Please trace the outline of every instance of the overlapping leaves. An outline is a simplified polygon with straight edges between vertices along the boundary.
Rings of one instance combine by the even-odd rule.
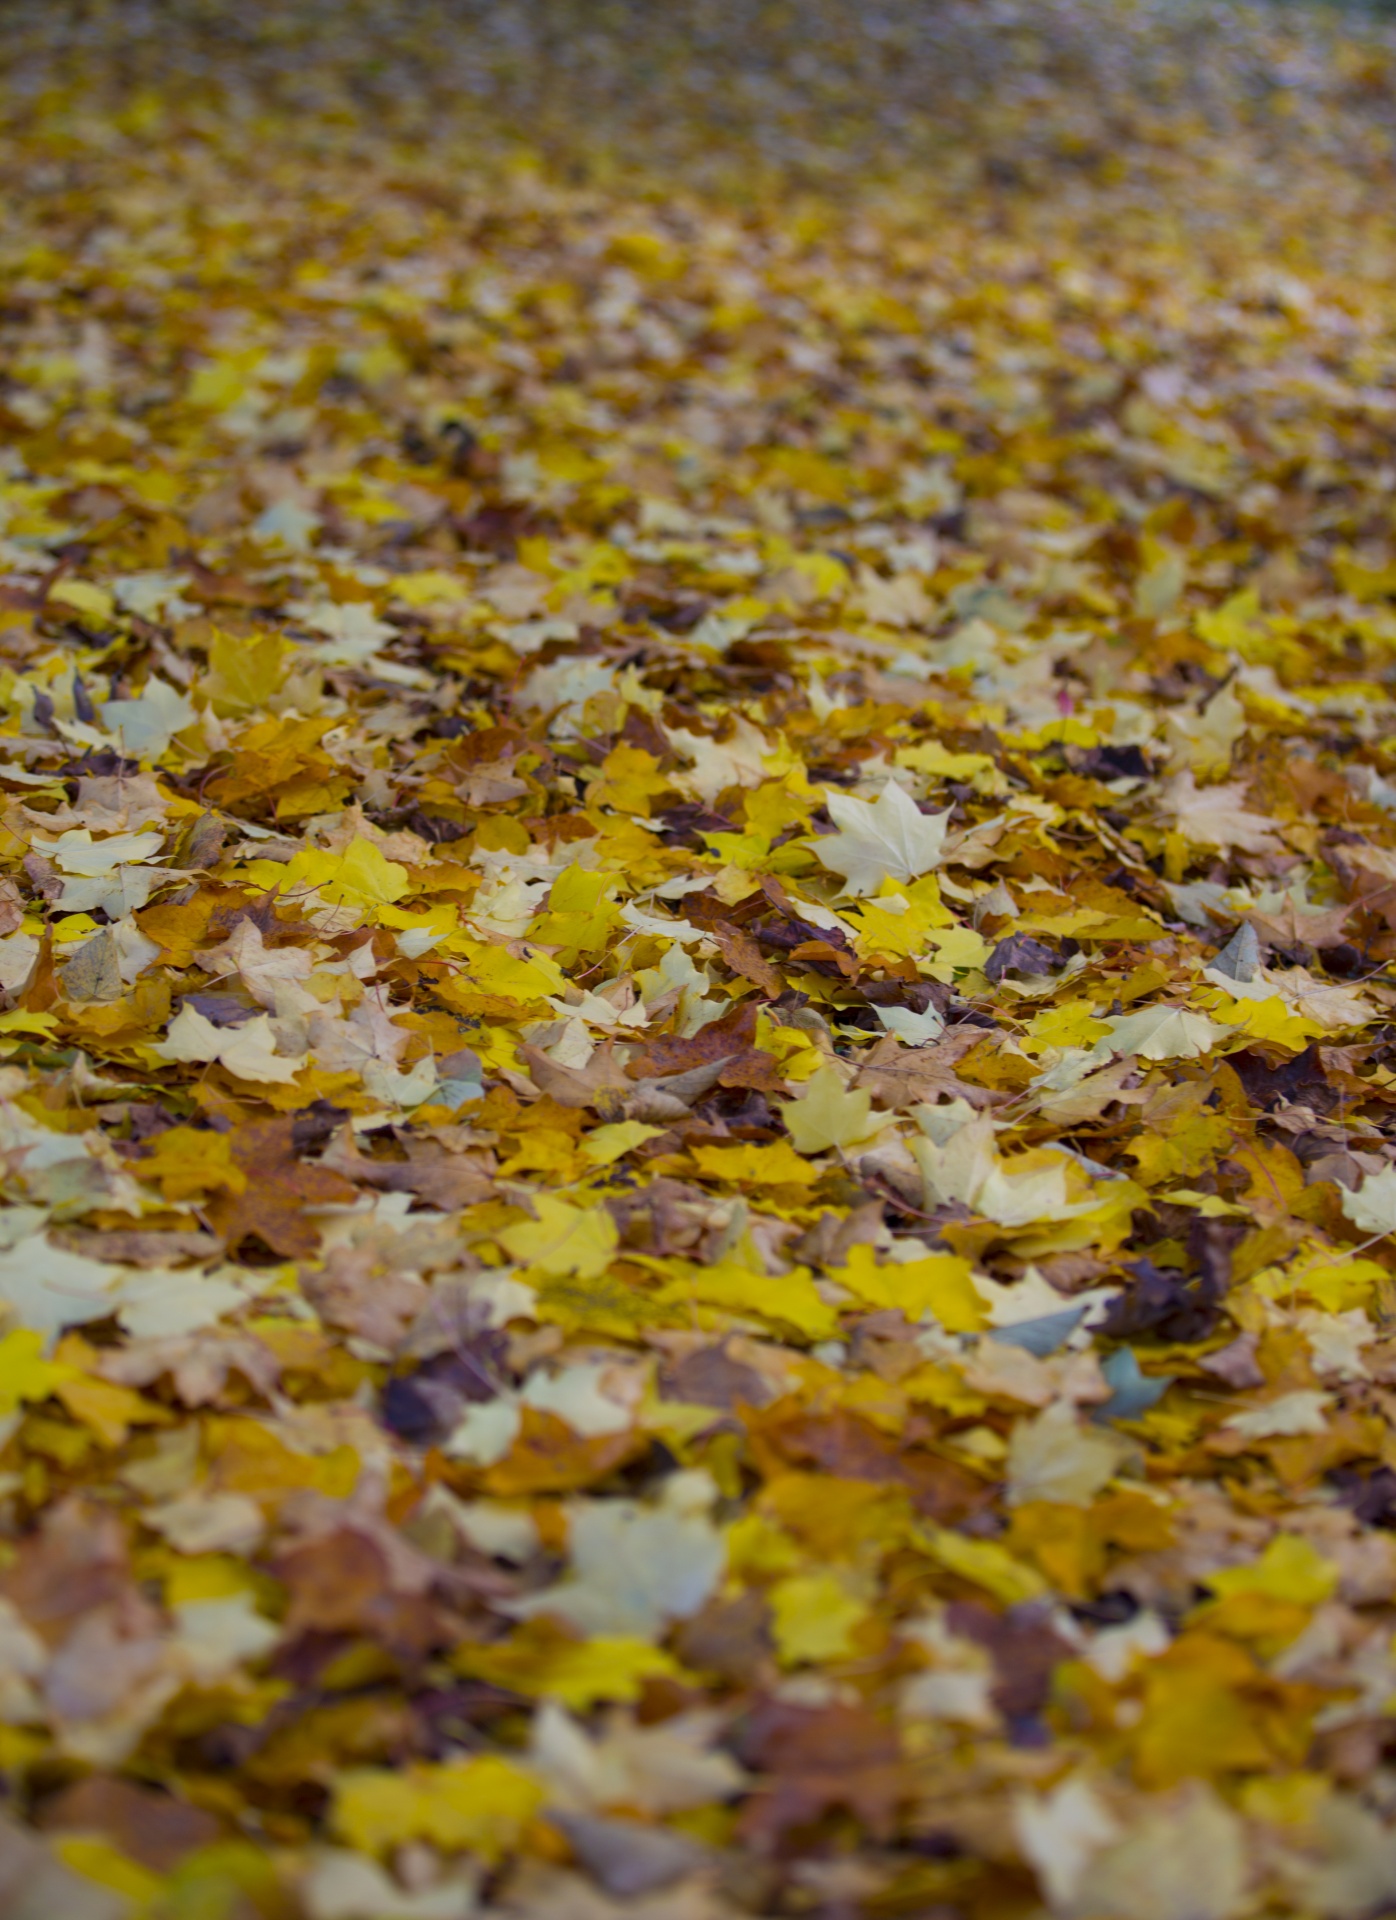
[[[573,123],[562,168],[503,165],[491,140],[424,152],[359,105],[287,104],[251,49],[245,69],[278,105],[262,138],[204,78],[114,101],[35,38],[19,44],[4,150],[34,186],[5,245],[0,562],[0,1440],[0,1761],[9,1793],[0,1882],[15,1911],[182,1920],[215,1912],[331,1920],[842,1913],[1195,1920],[1266,1911],[1360,1917],[1396,1899],[1387,1774],[1396,1516],[1391,1430],[1396,836],[1388,438],[1390,212],[1380,127],[1393,72],[1385,41],[1247,24],[1199,87],[1214,131],[1171,106],[1186,30],[1129,17],[1134,80],[1097,152],[1071,65],[1094,16],[1054,7],[988,116],[947,108],[969,156],[860,195],[642,191]],[[514,44],[477,19],[469,42],[509,98]]]

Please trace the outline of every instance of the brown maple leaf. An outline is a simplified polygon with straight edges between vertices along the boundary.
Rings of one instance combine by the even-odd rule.
[[[1262,941],[1285,952],[1304,947],[1317,951],[1345,945],[1345,924],[1354,911],[1354,902],[1342,903],[1319,910],[1300,910],[1289,898],[1272,914],[1253,909],[1244,916]]]
[[[730,1411],[741,1402],[760,1407],[773,1396],[768,1384],[756,1370],[733,1356],[725,1342],[701,1347],[679,1358],[660,1373],[660,1397]]]
[[[127,1587],[129,1579],[127,1542],[117,1514],[101,1510],[73,1495],[47,1513],[39,1533],[26,1541],[14,1561],[0,1577],[0,1591],[42,1636],[57,1641],[80,1614],[113,1602]]]
[[[996,1706],[1009,1720],[1036,1716],[1046,1704],[1055,1666],[1072,1655],[1073,1649],[1050,1624],[1050,1608],[1035,1602],[1016,1606],[1001,1614],[978,1602],[961,1600],[947,1610],[947,1624],[953,1632],[982,1645],[992,1656],[998,1677],[992,1696]]]
[[[334,1247],[321,1269],[303,1268],[300,1278],[301,1290],[324,1323],[350,1332],[386,1351],[394,1351],[430,1302],[430,1290],[420,1276],[409,1271],[394,1271],[386,1264],[379,1250],[372,1246]]]
[[[951,1460],[909,1442],[907,1435],[889,1436],[851,1413],[840,1411],[828,1415],[788,1409],[779,1402],[762,1417],[746,1408],[748,1432],[755,1455],[773,1469],[776,1462],[816,1467],[841,1478],[904,1486],[918,1511],[940,1523],[957,1524],[992,1503],[993,1486]]]
[[[716,1021],[709,1022],[691,1036],[659,1035],[649,1039],[630,1057],[626,1070],[633,1079],[664,1079],[704,1065],[720,1062],[717,1084],[728,1088],[746,1087],[765,1092],[779,1091],[784,1084],[776,1057],[755,1045],[758,1008],[752,1000],[746,1000]]]
[[[422,1593],[397,1590],[387,1555],[376,1542],[358,1529],[343,1527],[290,1550],[276,1562],[275,1574],[287,1587],[291,1600],[284,1624],[288,1636],[307,1632],[365,1634],[398,1655],[419,1655],[450,1637],[443,1617]]]
[[[313,1255],[319,1244],[319,1231],[306,1214],[307,1207],[352,1203],[358,1190],[341,1174],[299,1158],[295,1143],[296,1117],[285,1116],[239,1128],[232,1137],[232,1159],[248,1178],[244,1192],[218,1194],[204,1209],[209,1224],[233,1250],[249,1235],[256,1235],[274,1252],[293,1258]]]
[[[54,1231],[50,1243],[91,1258],[143,1268],[166,1268],[181,1262],[207,1260],[220,1253],[219,1241],[209,1234],[198,1230],[177,1230],[166,1232],[138,1229],[98,1230],[75,1227]]]
[[[794,1828],[808,1826],[833,1809],[844,1808],[857,1815],[878,1838],[888,1839],[894,1831],[898,1807],[912,1796],[912,1773],[903,1759],[895,1730],[863,1705],[839,1705],[811,1708],[771,1701],[758,1708],[748,1724],[743,1744],[742,1760],[761,1771],[762,1781],[743,1810],[739,1829],[745,1839],[770,1844]]]
[[[755,984],[772,998],[784,991],[785,983],[778,971],[764,956],[752,935],[739,928],[714,925],[708,932],[732,971]]]
[[[222,1822],[207,1810],[187,1804],[168,1793],[111,1775],[95,1774],[64,1788],[43,1805],[36,1824],[44,1832],[97,1835],[155,1873],[170,1872],[186,1854],[217,1842],[225,1834]]]
[[[893,1034],[885,1034],[862,1059],[855,1087],[869,1090],[880,1104],[900,1110],[922,1102],[934,1102],[943,1098],[960,1098],[977,1108],[990,1107],[1000,1096],[989,1090],[961,1080],[953,1068],[985,1038],[985,1028],[967,1025],[947,1028],[933,1043],[909,1048]]]
[[[772,1659],[769,1603],[763,1594],[748,1590],[730,1599],[713,1596],[695,1616],[679,1624],[675,1636],[675,1648],[681,1661],[694,1672],[711,1674],[734,1685],[750,1685],[757,1681]]]
[[[0,936],[7,935],[22,926],[24,917],[24,907],[18,888],[13,880],[0,878]]]
[[[535,1086],[545,1095],[564,1107],[605,1109],[616,1104],[620,1095],[633,1091],[633,1084],[616,1056],[613,1042],[606,1041],[597,1047],[584,1069],[569,1068],[554,1061],[540,1049],[526,1043],[519,1044],[518,1052]]]
[[[352,1130],[345,1126],[322,1156],[319,1165],[378,1191],[413,1193],[428,1205],[450,1212],[488,1200],[494,1190],[494,1182],[484,1166],[464,1154],[453,1154],[437,1141],[408,1140],[403,1143],[404,1158],[375,1158],[359,1152]]]

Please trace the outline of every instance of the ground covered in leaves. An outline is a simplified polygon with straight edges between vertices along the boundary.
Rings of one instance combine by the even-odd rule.
[[[1391,44],[1282,17],[1104,8],[681,9],[661,22],[540,5],[478,12],[98,11],[6,25],[0,273],[0,1775],[0,1909],[14,1920],[717,1920],[797,1914],[949,1920],[1189,1920],[1380,1913],[1396,1902],[1396,979],[1396,415]]]

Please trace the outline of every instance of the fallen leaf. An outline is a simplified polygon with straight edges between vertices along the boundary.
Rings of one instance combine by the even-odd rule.
[[[889,779],[875,803],[832,792],[827,795],[828,811],[840,833],[817,840],[814,850],[821,863],[844,878],[844,892],[854,895],[874,894],[888,879],[908,883],[937,866],[941,858],[949,814],[923,815],[901,786]]]
[[[808,1081],[802,1097],[780,1104],[786,1125],[797,1150],[803,1154],[818,1153],[833,1148],[847,1151],[870,1139],[889,1123],[887,1116],[873,1116],[871,1095],[865,1091],[847,1089],[836,1068],[824,1067]]]
[[[574,1511],[569,1526],[571,1578],[524,1601],[514,1602],[510,1610],[520,1617],[552,1615],[586,1634],[656,1637],[665,1625],[693,1614],[709,1596],[721,1574],[724,1558],[723,1542],[703,1511],[708,1490],[695,1483],[692,1489],[671,1480],[663,1505],[649,1510],[627,1501],[591,1501]]]

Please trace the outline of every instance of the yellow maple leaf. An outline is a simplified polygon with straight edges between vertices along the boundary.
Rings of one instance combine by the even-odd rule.
[[[889,890],[885,897],[861,901],[848,911],[848,919],[855,928],[854,946],[860,957],[869,958],[877,955],[918,960],[926,956],[933,930],[946,928],[951,922],[950,914],[929,899],[910,903],[903,894]]]
[[[22,1404],[43,1401],[61,1386],[78,1378],[78,1369],[59,1361],[44,1359],[45,1340],[42,1333],[29,1328],[15,1328],[0,1339],[0,1419],[8,1419]]]
[[[813,1341],[832,1337],[838,1330],[838,1314],[821,1297],[807,1269],[797,1268],[784,1275],[766,1275],[729,1261],[704,1268],[691,1268],[685,1278],[675,1278],[665,1290],[665,1298],[684,1299],[775,1322]]]
[[[407,868],[387,858],[375,844],[356,838],[342,855],[314,847],[301,848],[283,867],[266,862],[253,863],[260,881],[269,866],[265,884],[280,884],[284,893],[292,894],[299,889],[314,889],[329,904],[345,904],[365,908],[395,903],[411,890]]]
[[[244,1192],[248,1177],[233,1159],[230,1136],[204,1129],[176,1126],[157,1136],[148,1155],[131,1165],[141,1180],[157,1186],[166,1200],[176,1202],[217,1191]]]
[[[777,1583],[768,1593],[772,1612],[772,1629],[781,1665],[789,1666],[843,1659],[855,1652],[857,1629],[870,1617],[867,1603],[853,1595],[838,1576],[828,1571],[794,1575]]]
[[[117,1896],[123,1912],[139,1913],[150,1909],[167,1884],[162,1876],[136,1862],[110,1842],[95,1834],[60,1834],[53,1846],[53,1853],[71,1872]]]
[[[1276,1043],[1295,1052],[1302,1052],[1312,1037],[1325,1035],[1326,1028],[1304,1017],[1278,995],[1261,998],[1233,998],[1218,996],[1219,1002],[1208,1009],[1213,1019],[1250,1039]]]
[[[1317,1606],[1330,1597],[1338,1585],[1339,1569],[1302,1535],[1279,1533],[1270,1541],[1260,1559],[1207,1574],[1206,1585],[1220,1598],[1253,1593],[1307,1607]]]
[[[599,776],[587,790],[588,806],[613,808],[621,812],[649,816],[651,800],[671,786],[668,777],[660,772],[658,759],[648,751],[622,742],[610,751],[602,763]]]
[[[573,864],[553,882],[547,910],[536,916],[529,928],[529,938],[557,951],[558,962],[565,967],[572,965],[581,954],[604,950],[609,932],[620,918],[620,908],[611,897],[617,885],[615,877],[603,871],[591,871]]]
[[[469,985],[479,991],[508,1000],[525,1007],[547,1002],[566,991],[569,979],[554,958],[537,950],[519,954],[510,948],[476,940],[467,935],[451,936],[441,944],[444,952],[463,958]],[[453,982],[449,977],[440,987],[441,997],[450,998]]]
[[[594,1128],[579,1142],[579,1150],[582,1157],[594,1167],[610,1165],[650,1139],[662,1136],[664,1129],[633,1120],[607,1124]]]
[[[375,844],[357,837],[345,851],[333,876],[319,886],[323,897],[330,901],[364,905],[382,905],[394,903],[410,890],[406,867],[388,859]]]
[[[390,582],[393,597],[405,605],[414,609],[469,605],[471,594],[470,583],[456,574],[433,568],[412,573],[395,575]]]
[[[599,1277],[610,1264],[620,1239],[611,1215],[601,1206],[583,1208],[548,1193],[535,1193],[532,1197],[535,1218],[502,1228],[497,1238],[510,1257],[543,1277],[577,1276],[581,1278]]]
[[[73,1367],[66,1378],[55,1385],[53,1391],[73,1419],[90,1428],[107,1448],[124,1444],[133,1426],[168,1426],[174,1417],[169,1410],[130,1388]],[[80,1344],[70,1336],[57,1349],[61,1361]]]
[[[956,973],[983,967],[992,950],[990,943],[975,929],[963,925],[931,929],[927,937],[935,956],[921,969],[933,978],[949,984]]]
[[[765,1144],[745,1143],[734,1146],[701,1144],[692,1149],[690,1157],[704,1175],[727,1183],[771,1187],[783,1185],[808,1186],[819,1180],[820,1171],[794,1150],[788,1141],[779,1140]]]
[[[1007,1548],[992,1540],[973,1539],[946,1528],[932,1528],[922,1538],[920,1544],[930,1556],[949,1571],[990,1593],[1007,1606],[1040,1598],[1047,1590],[1047,1583],[1035,1568],[1016,1558]]]
[[[48,600],[79,616],[83,621],[98,626],[107,624],[114,616],[114,602],[110,592],[90,582],[73,579],[60,579],[49,591]]]
[[[1291,1694],[1267,1676],[1246,1650],[1213,1634],[1190,1629],[1149,1665],[1145,1674],[1143,1712],[1133,1732],[1136,1774],[1143,1786],[1162,1787],[1198,1774],[1260,1771],[1299,1764],[1308,1745],[1314,1700],[1298,1690]]]
[[[785,1125],[797,1149],[804,1154],[819,1153],[834,1148],[845,1150],[866,1143],[895,1119],[891,1114],[872,1114],[872,1096],[865,1090],[848,1090],[835,1066],[827,1066],[814,1073],[800,1098],[779,1103]]]
[[[218,629],[209,642],[209,671],[202,683],[217,716],[233,717],[258,711],[277,693],[286,675],[288,646],[280,634],[266,631],[249,636],[234,635]]]
[[[831,1276],[871,1309],[898,1309],[911,1322],[928,1312],[949,1332],[975,1332],[988,1324],[983,1302],[972,1283],[973,1263],[958,1255],[942,1253],[928,1254],[925,1258],[904,1262],[879,1262],[873,1248],[860,1244],[850,1250],[846,1266],[833,1270]]]
[[[362,1769],[345,1772],[335,1782],[332,1821],[337,1832],[355,1848],[378,1855],[413,1840],[423,1840],[452,1852],[470,1851],[493,1863],[514,1846],[543,1801],[543,1788],[526,1770],[494,1755],[485,1755],[439,1765],[417,1764],[400,1770]]]
[[[452,1658],[452,1665],[463,1674],[499,1685],[528,1696],[552,1699],[576,1712],[586,1711],[601,1701],[628,1702],[638,1698],[648,1680],[685,1680],[685,1671],[669,1653],[640,1638],[626,1635],[597,1635],[585,1641],[566,1639],[552,1626],[529,1623],[509,1640],[490,1645],[464,1644]]]

